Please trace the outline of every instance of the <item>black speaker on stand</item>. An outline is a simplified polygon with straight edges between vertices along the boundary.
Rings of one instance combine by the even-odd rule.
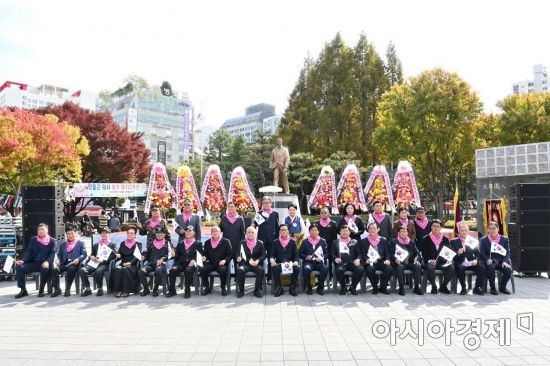
[[[512,260],[514,269],[519,272],[550,272],[550,183],[523,183],[512,186],[510,190],[511,194],[510,203],[510,222],[508,230]]]
[[[22,196],[23,200],[22,211],[23,209],[23,251],[27,246],[32,236],[36,236],[38,225],[41,223],[48,225],[49,235],[58,241],[63,240],[65,231],[64,220],[63,190],[56,186],[36,186],[32,187],[24,187]]]

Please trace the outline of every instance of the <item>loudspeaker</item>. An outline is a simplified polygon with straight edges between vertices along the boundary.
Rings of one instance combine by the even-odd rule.
[[[536,196],[544,197],[550,197],[550,183],[522,183],[513,185],[510,189],[510,193],[512,197],[538,197]]]
[[[514,223],[510,223],[508,227],[508,234],[513,265],[515,270],[521,272],[550,272],[550,225],[522,225]]]
[[[516,197],[510,199],[510,210],[550,210],[550,197]]]
[[[520,211],[510,211],[510,222],[526,225],[540,224],[541,225],[550,225],[550,211],[546,210],[545,211],[541,210],[535,211],[522,210]]]
[[[62,226],[64,223],[64,217],[62,213],[54,212],[47,213],[23,213],[23,227],[29,226],[33,227],[37,227],[40,223],[44,223],[50,227]]]
[[[22,196],[24,200],[37,200],[35,199],[43,200],[47,199],[52,200],[63,199],[64,194],[62,188],[55,186],[29,186],[23,188]]]
[[[512,261],[514,270],[521,272],[546,272],[550,271],[550,249],[546,248],[515,248],[511,250]]]
[[[62,201],[57,199],[56,200],[50,199],[42,199],[38,200],[38,199],[34,200],[24,199],[22,208],[23,212],[32,213],[48,213],[52,212],[57,213],[63,213],[64,205]]]

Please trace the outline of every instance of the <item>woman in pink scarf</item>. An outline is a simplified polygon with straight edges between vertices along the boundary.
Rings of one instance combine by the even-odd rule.
[[[416,233],[415,226],[412,220],[409,220],[408,215],[409,212],[407,208],[403,207],[399,207],[397,211],[398,211],[398,216],[397,220],[393,222],[392,232],[394,237],[397,237],[398,231],[400,227],[406,227],[408,232],[408,236],[412,241],[416,242]]]
[[[143,258],[141,254],[142,250],[142,244],[136,240],[137,229],[134,225],[127,229],[127,239],[120,244],[116,256],[116,264],[113,270],[114,284],[113,288],[117,298],[122,297],[128,297],[130,293],[139,293],[139,282],[137,270],[138,264]],[[134,255],[136,254],[140,257],[139,259]]]
[[[236,271],[237,297],[239,298],[244,296],[245,279],[245,273],[251,272],[255,274],[255,283],[254,296],[261,299],[263,295],[262,287],[263,279],[265,274],[264,263],[267,253],[263,244],[261,241],[257,240],[257,231],[252,225],[246,229],[246,239],[241,241],[238,246],[238,253],[236,259]]]
[[[165,238],[170,242],[170,235],[167,221],[162,218],[162,214],[158,206],[152,206],[150,210],[150,217],[145,223],[140,230],[140,235],[147,235],[147,241],[146,245],[149,246],[152,244],[155,239],[155,234],[156,230],[162,230],[165,234]]]
[[[434,219],[432,223],[431,232],[423,238],[421,244],[422,250],[422,254],[430,283],[431,283],[431,294],[438,294],[438,289],[435,282],[436,275],[434,271],[438,270],[443,271],[444,277],[443,282],[440,283],[439,291],[445,294],[449,294],[451,293],[447,286],[454,275],[454,267],[453,262],[449,263],[441,257],[439,255],[444,246],[450,249],[450,241],[441,232],[442,224],[439,219]]]

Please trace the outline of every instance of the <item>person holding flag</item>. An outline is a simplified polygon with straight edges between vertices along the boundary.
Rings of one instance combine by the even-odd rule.
[[[317,290],[318,295],[324,295],[324,285],[328,272],[328,267],[327,263],[328,259],[328,249],[327,242],[319,235],[320,231],[320,226],[315,223],[309,226],[309,237],[303,241],[299,251],[299,256],[302,260],[302,274],[307,287],[307,294],[309,295],[313,294],[311,282],[311,275],[312,271],[319,271]]]
[[[285,224],[281,224],[279,227],[279,236],[275,241],[273,245],[273,255],[270,261],[270,265],[272,268],[274,292],[273,293],[275,297],[280,297],[283,293],[281,282],[281,275],[291,275],[291,283],[289,291],[290,295],[297,296],[296,287],[297,281],[299,274],[298,251],[296,241],[290,236],[289,227]]]
[[[485,262],[487,278],[490,286],[490,293],[497,296],[499,292],[505,294],[510,295],[511,293],[506,287],[506,286],[512,275],[512,270],[510,256],[509,242],[508,238],[499,234],[499,226],[497,222],[491,221],[488,225],[488,234],[480,239],[480,257]],[[495,281],[495,270],[502,272],[502,278],[499,284],[499,291],[496,290]]]
[[[103,294],[103,281],[105,273],[108,271],[110,262],[115,258],[115,254],[116,244],[112,242],[109,238],[111,232],[110,227],[106,226],[101,229],[100,236],[101,238],[98,243],[92,244],[92,252],[86,264],[79,269],[79,274],[83,289],[81,296],[84,297],[91,294],[90,283],[88,276],[92,274],[98,289],[96,295],[101,297]]]
[[[263,264],[266,257],[267,253],[262,242],[257,239],[257,231],[252,225],[246,229],[246,239],[241,241],[238,246],[239,253],[236,258],[236,280],[238,289],[237,296],[239,298],[244,296],[245,275],[248,272],[255,272],[255,285],[254,296],[261,299],[263,295],[262,290],[263,277],[265,274]]]
[[[65,231],[66,239],[59,247],[57,255],[59,259],[59,265],[54,265],[53,269],[52,286],[54,288],[52,296],[61,294],[59,279],[61,273],[66,271],[65,282],[65,287],[64,296],[69,298],[72,283],[77,274],[81,264],[87,257],[85,243],[77,238],[76,228],[72,226],[67,226]]]
[[[37,236],[32,237],[29,242],[27,248],[20,259],[16,261],[16,273],[17,285],[21,291],[14,297],[18,299],[29,295],[26,289],[26,275],[33,272],[40,272],[40,281],[38,297],[45,297],[44,290],[45,286],[49,279],[54,260],[56,243],[55,239],[48,235],[48,227],[45,223],[40,223],[37,228]]]
[[[459,236],[450,242],[451,249],[458,254],[453,258],[456,274],[461,285],[460,295],[467,295],[467,289],[465,281],[465,270],[471,270],[476,272],[476,280],[473,293],[479,295],[483,295],[482,288],[485,280],[486,272],[485,264],[480,257],[478,240],[468,235],[469,231],[468,225],[464,222],[459,224]]]
[[[364,269],[361,263],[361,252],[360,243],[356,240],[350,237],[351,232],[346,223],[340,226],[340,238],[335,241],[332,246],[331,258],[333,259],[335,266],[335,272],[337,279],[341,286],[340,295],[346,295],[347,290],[345,280],[345,271],[352,271],[352,278],[350,288],[350,294],[357,295],[356,287],[363,275]]]
[[[441,232],[442,225],[440,219],[434,219],[432,223],[431,232],[423,238],[421,243],[422,249],[422,256],[424,261],[424,265],[427,271],[428,278],[432,286],[431,291],[432,294],[438,294],[438,289],[435,282],[435,269],[440,270],[444,272],[444,279],[442,283],[440,283],[439,291],[445,294],[451,294],[451,291],[446,287],[454,275],[454,267],[451,261],[440,256],[440,254],[444,248],[450,249],[450,241]]]
[[[140,295],[145,296],[150,293],[147,276],[149,272],[154,272],[154,277],[153,296],[156,297],[159,295],[158,289],[163,276],[166,272],[166,262],[172,257],[173,251],[170,242],[166,237],[166,231],[161,227],[157,226],[154,230],[155,238],[152,243],[147,245],[147,250],[143,253],[144,261],[138,273],[141,285],[142,285],[143,289]]]
[[[398,232],[398,236],[389,243],[388,248],[389,258],[394,270],[394,274],[397,278],[399,285],[399,295],[403,296],[405,295],[404,284],[404,270],[406,269],[413,272],[414,284],[414,294],[423,295],[422,289],[420,287],[422,272],[421,262],[422,262],[421,254],[415,244],[408,236],[408,231],[406,227],[401,227]]]
[[[116,264],[113,270],[113,290],[116,294],[116,298],[124,297],[128,297],[130,293],[139,293],[138,263],[144,258],[141,254],[142,248],[142,243],[138,242],[136,238],[137,230],[136,226],[130,226],[127,230],[127,239],[121,243],[115,256],[116,258]]]
[[[393,271],[391,266],[387,239],[378,235],[379,230],[378,226],[375,222],[371,222],[367,227],[368,235],[361,242],[362,261],[364,265],[367,276],[372,286],[372,294],[378,294],[378,292],[389,295],[387,288],[388,283]],[[378,269],[382,274],[380,277],[380,287],[378,287],[378,276],[375,274]]]
[[[202,243],[195,239],[194,226],[189,225],[184,228],[184,238],[180,240],[175,249],[174,258],[174,263],[169,272],[169,291],[166,295],[168,298],[176,295],[176,278],[179,273],[184,272],[184,278],[185,276],[184,298],[190,298],[191,294],[190,288],[193,281],[193,277],[198,265],[196,261],[197,257],[201,258],[198,249],[202,248]]]
[[[361,236],[365,231],[364,223],[360,217],[356,215],[356,209],[352,203],[347,203],[344,207],[345,214],[342,219],[340,223],[340,229],[344,225],[346,225],[350,231],[350,237],[358,242],[361,240]]]

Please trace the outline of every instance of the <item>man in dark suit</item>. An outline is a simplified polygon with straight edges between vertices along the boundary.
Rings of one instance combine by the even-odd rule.
[[[265,196],[262,201],[262,209],[258,213],[263,217],[264,221],[259,225],[255,220],[253,225],[257,226],[258,232],[258,240],[262,241],[267,252],[268,259],[272,258],[273,254],[273,244],[275,240],[278,236],[279,224],[279,214],[271,208],[272,201],[269,197]],[[269,266],[268,271],[268,282],[271,278],[271,266]]]
[[[201,220],[199,216],[193,213],[193,207],[191,199],[185,199],[183,212],[175,216],[175,221],[177,225],[175,229],[176,233],[179,234],[179,242],[183,241],[185,237],[185,231],[184,229],[188,226],[193,226],[195,235],[195,239],[200,242],[201,240]]]
[[[37,236],[31,238],[28,244],[28,246],[21,259],[16,261],[16,271],[17,285],[21,291],[14,297],[17,299],[28,296],[25,283],[26,275],[33,272],[40,272],[40,278],[39,297],[44,297],[44,288],[51,274],[51,270],[55,254],[56,241],[48,235],[48,225],[41,223],[37,229]]]
[[[476,272],[476,280],[473,293],[479,295],[483,295],[482,287],[485,280],[486,270],[484,262],[481,260],[479,252],[479,246],[474,249],[468,245],[469,241],[477,242],[477,240],[468,236],[469,228],[466,223],[461,223],[459,226],[459,237],[452,240],[450,244],[451,245],[451,249],[458,254],[453,258],[456,274],[461,285],[460,295],[465,295],[467,291],[465,280],[465,270],[471,270]],[[468,266],[464,265],[469,262]]]

